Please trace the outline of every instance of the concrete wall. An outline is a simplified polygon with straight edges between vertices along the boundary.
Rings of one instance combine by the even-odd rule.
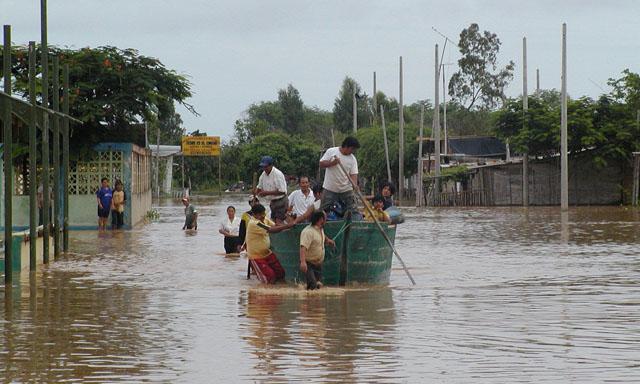
[[[620,204],[624,202],[624,195],[623,190],[628,182],[628,170],[623,164],[611,162],[608,166],[599,168],[591,160],[579,159],[570,159],[569,166],[569,205],[599,205]],[[513,163],[479,168],[472,178],[472,190],[485,190],[487,197],[487,205],[522,205],[522,163]],[[529,192],[529,205],[560,205],[560,172],[559,159],[553,159],[549,161],[539,162],[530,161]]]

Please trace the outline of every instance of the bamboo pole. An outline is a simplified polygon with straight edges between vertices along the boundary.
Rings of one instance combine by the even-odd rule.
[[[357,186],[344,167],[339,161],[337,164],[350,182],[353,188],[354,193],[358,196],[373,219],[377,227],[384,238],[401,264],[405,272],[413,285],[416,285],[415,281],[409,271],[396,249],[374,214],[369,204],[364,197]]]
[[[387,138],[385,121],[384,114],[384,106],[380,104],[380,109],[382,128],[383,132],[384,144],[385,154],[387,173],[388,181],[391,182],[392,180],[390,165],[389,154],[388,142]]]
[[[566,23],[563,23],[562,28],[562,61],[561,92],[561,164],[561,211],[568,211],[568,148],[567,125],[567,68],[566,45]]]
[[[34,272],[37,268],[37,228],[38,224],[37,217],[37,161],[38,157],[37,150],[37,128],[36,97],[36,50],[34,41],[29,41],[29,98],[31,105],[30,109],[29,130],[29,222],[30,244],[29,242],[30,262],[30,270]]]
[[[3,148],[4,170],[4,238],[5,286],[11,286],[13,274],[12,271],[13,260],[12,243],[13,245],[12,228],[13,224],[12,217],[13,181],[13,172],[12,155],[13,147],[12,143],[13,139],[12,130],[12,103],[11,99],[7,99],[5,105],[3,127]],[[4,25],[3,63],[4,85],[4,93],[9,96],[12,94],[11,81],[11,25]]]

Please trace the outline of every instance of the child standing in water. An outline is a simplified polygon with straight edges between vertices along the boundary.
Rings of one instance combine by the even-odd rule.
[[[121,229],[124,223],[124,213],[126,197],[123,188],[123,183],[118,179],[115,184],[115,191],[113,191],[112,204],[112,229]]]
[[[109,185],[109,181],[107,177],[101,179],[101,186],[96,193],[98,206],[98,224],[99,230],[106,229],[107,222],[111,211],[112,201],[112,191]]]

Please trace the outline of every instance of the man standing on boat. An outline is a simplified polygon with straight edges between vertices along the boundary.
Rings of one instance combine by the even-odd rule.
[[[358,167],[357,160],[353,153],[361,146],[355,137],[346,137],[340,147],[333,147],[328,149],[320,160],[319,166],[326,169],[323,186],[324,190],[324,195],[322,201],[321,208],[324,212],[330,210],[334,203],[338,202],[342,204],[345,212],[349,212],[359,215],[356,198],[352,185],[348,177],[353,181],[354,185],[358,186]],[[347,176],[343,171],[339,165],[339,162],[349,175]]]
[[[297,217],[304,214],[310,206],[313,206],[315,199],[313,194],[310,188],[309,178],[306,176],[299,176],[299,185],[300,189],[295,190],[290,194],[288,198],[289,208],[292,213]]]
[[[277,258],[270,248],[270,233],[276,233],[292,227],[293,223],[282,225],[277,225],[266,217],[266,210],[264,206],[260,204],[255,204],[251,210],[253,217],[249,222],[246,234],[246,250],[251,264],[259,279],[265,283],[273,283],[284,278],[285,272]]]
[[[318,289],[322,287],[321,278],[322,280],[322,264],[324,260],[325,252],[325,243],[335,248],[335,242],[326,236],[322,228],[326,222],[326,215],[324,211],[316,210],[311,216],[311,224],[302,231],[300,237],[300,270],[306,275],[307,287],[308,290]]]
[[[263,156],[259,164],[263,171],[259,178],[257,186],[257,196],[269,202],[271,213],[271,219],[278,224],[282,224],[285,219],[288,206],[287,191],[287,185],[284,175],[280,170],[273,166],[273,158],[270,156]]]

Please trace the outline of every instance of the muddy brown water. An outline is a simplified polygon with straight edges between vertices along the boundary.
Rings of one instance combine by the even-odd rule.
[[[198,234],[184,234],[182,206],[167,199],[158,208],[162,219],[128,232],[73,232],[71,247],[73,252],[31,276],[22,275],[10,290],[3,289],[0,311],[0,382],[165,382],[169,383],[250,382],[448,382],[452,383],[589,382],[640,382],[640,211],[619,207],[574,207],[564,218],[557,208],[492,208],[404,209],[407,221],[398,228],[396,245],[418,284],[413,288],[396,262],[389,287],[330,288],[310,294],[295,287],[264,288],[253,279],[246,281],[246,260],[222,257],[222,237],[216,232],[228,204],[237,205],[239,213],[249,206],[239,197],[196,199],[200,214]]]

